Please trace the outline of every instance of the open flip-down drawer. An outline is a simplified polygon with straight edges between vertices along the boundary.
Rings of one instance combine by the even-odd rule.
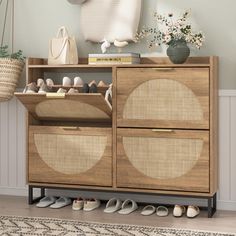
[[[111,119],[112,109],[110,104],[104,97],[101,93],[91,94],[59,94],[55,93],[39,94],[33,94],[15,93],[15,96],[19,99],[34,118],[38,120],[52,120],[75,121],[88,121],[92,120],[101,121],[107,121]]]

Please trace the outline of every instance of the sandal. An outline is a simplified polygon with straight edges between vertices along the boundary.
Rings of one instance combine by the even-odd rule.
[[[156,214],[161,217],[165,217],[168,216],[169,212],[167,207],[163,206],[158,206],[156,210]]]
[[[55,203],[56,201],[56,197],[48,196],[47,196],[43,198],[35,205],[40,208],[44,208],[49,206]]]
[[[113,198],[108,201],[104,210],[105,213],[113,213],[121,209],[122,204],[121,200],[116,198]]]
[[[133,212],[138,209],[137,203],[133,200],[128,199],[124,201],[121,207],[121,210],[118,211],[119,214],[122,214],[127,215]]]
[[[152,215],[155,211],[156,210],[154,206],[150,205],[148,205],[144,207],[141,213],[141,215],[146,216]]]
[[[50,204],[50,208],[57,209],[64,207],[71,204],[71,199],[67,197],[59,197],[61,198],[57,199],[55,203],[51,205]]]

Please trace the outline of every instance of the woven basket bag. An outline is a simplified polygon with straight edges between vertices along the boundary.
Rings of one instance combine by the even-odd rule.
[[[24,66],[24,62],[23,62],[19,60],[8,58],[0,58],[0,102],[9,100],[13,97],[15,89],[22,72]]]

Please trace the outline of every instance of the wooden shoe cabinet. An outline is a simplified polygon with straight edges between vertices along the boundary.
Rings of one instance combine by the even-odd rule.
[[[208,200],[208,213],[209,217],[213,215],[216,209],[217,175],[217,103],[218,57],[196,57],[189,59],[186,64],[177,65],[169,63],[168,58],[142,58],[140,65],[89,65],[84,61],[77,65],[49,66],[44,59],[28,59],[27,68],[27,83],[35,81],[40,77],[44,77],[44,72],[70,72],[93,71],[97,73],[104,72],[110,73],[113,85],[112,109],[104,98],[105,88],[101,88],[98,94],[66,94],[58,95],[54,93],[44,95],[15,93],[28,110],[28,168],[29,199],[32,204],[32,190],[36,187],[41,188],[42,196],[46,188],[89,189],[93,190],[146,193],[204,198]]]

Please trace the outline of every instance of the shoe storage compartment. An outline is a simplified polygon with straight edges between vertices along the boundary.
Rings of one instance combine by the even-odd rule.
[[[110,104],[106,101],[103,95],[99,93],[93,94],[71,94],[59,93],[35,94],[31,94],[15,93],[16,96],[23,104],[34,118],[38,120],[51,120],[74,121],[84,121],[88,122],[92,121],[101,122],[109,122],[111,119],[111,115],[112,113]]]
[[[121,127],[172,128],[209,129],[209,68],[175,68],[119,68],[117,71],[117,126]]]
[[[100,128],[78,127],[65,127],[43,126],[29,126],[28,161],[28,181],[31,183],[44,183],[85,185],[98,186],[112,186],[112,150],[111,137],[112,133],[111,128]]]
[[[87,59],[81,60],[78,65],[48,65],[46,59],[31,58],[27,59],[26,78],[26,84],[34,85],[33,93],[16,93],[17,98],[24,104],[28,111],[27,120],[28,135],[27,166],[27,182],[29,186],[29,202],[33,203],[33,188],[40,187],[42,198],[47,188],[85,189],[107,191],[134,192],[207,198],[211,217],[213,213],[211,207],[215,208],[216,193],[218,188],[217,165],[217,99],[218,91],[217,87],[218,63],[217,57],[196,57],[188,59],[186,63],[177,65],[169,62],[168,58],[141,58],[141,64],[131,65],[88,65]],[[45,81],[49,78],[53,80],[54,84],[47,94],[37,94],[37,86],[30,83],[36,83],[39,77]],[[90,84],[94,80],[99,84],[97,93],[86,93],[82,86],[75,83],[75,77],[80,77],[85,83]],[[105,98],[105,92],[112,82],[112,108]],[[75,85],[80,93],[68,94],[68,90]],[[65,88],[66,93],[57,93],[59,88]],[[71,78],[71,83],[65,83],[65,77]],[[103,87],[99,81],[105,82]]]
[[[169,190],[201,192],[209,193],[209,168],[210,164],[209,159],[209,131],[178,130],[158,129],[135,129],[119,128],[117,131],[117,186],[126,188],[149,189]]]

